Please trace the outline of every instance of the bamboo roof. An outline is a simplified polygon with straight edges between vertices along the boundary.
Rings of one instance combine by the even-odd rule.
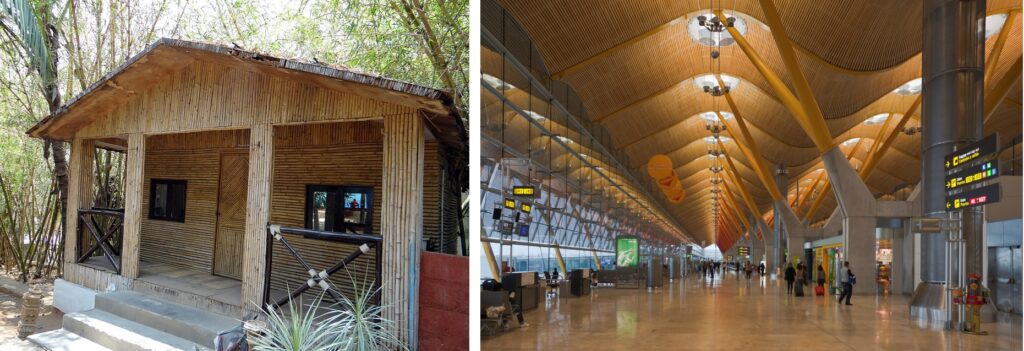
[[[195,61],[205,61],[275,76],[329,89],[414,108],[420,111],[434,135],[449,148],[465,155],[468,136],[465,127],[449,93],[440,90],[387,78],[382,76],[293,59],[287,59],[227,46],[176,39],[161,38],[66,102],[57,112],[44,118],[26,132],[33,137],[66,140],[74,137],[76,131],[105,115],[142,92],[160,83],[162,79],[187,67]]]
[[[685,190],[687,199],[675,206],[658,194],[654,195],[694,239],[713,242],[712,199],[707,145],[702,139],[710,135],[698,114],[709,110],[731,111],[723,98],[714,98],[692,83],[695,77],[712,72],[708,47],[693,41],[686,29],[688,20],[707,11],[708,2],[695,0],[655,0],[591,1],[583,0],[496,0],[516,23],[491,27],[509,31],[521,29],[531,41],[505,43],[511,52],[537,52],[537,73],[569,84],[579,96],[586,111],[585,118],[611,137],[610,148],[626,155],[620,160],[640,182],[654,182],[646,175],[646,162],[652,155],[665,154],[671,158]],[[864,124],[865,120],[880,113],[903,114],[918,96],[897,95],[894,90],[921,75],[922,2],[880,0],[844,1],[782,0],[775,2],[796,51],[797,58],[821,108],[835,143],[861,138],[865,141],[850,161],[856,166],[865,160],[881,124]],[[822,165],[817,149],[753,64],[736,45],[723,47],[714,69],[742,80],[731,93],[763,156],[770,165],[780,163],[789,169],[788,195],[804,197]],[[918,182],[920,177],[920,134],[900,134],[865,183],[875,194],[884,194]],[[791,82],[757,0],[724,1],[725,12],[746,20],[746,39],[790,88]],[[1002,141],[1019,136],[1021,128],[1021,83],[1019,79],[985,125],[985,133],[999,133]],[[736,163],[741,182],[748,189],[762,213],[770,210],[771,197],[735,143],[725,143],[726,150]],[[994,85],[1022,55],[1022,29],[1020,16],[1008,24],[1009,36],[988,86]],[[483,72],[501,77],[500,57],[484,47],[482,57]],[[987,3],[989,15],[1020,9],[1020,1],[992,0]],[[809,221],[813,223],[828,217],[837,204],[828,191],[821,207]],[[920,108],[912,116],[906,127],[920,126]],[[986,58],[990,53],[998,35],[993,35],[986,41]],[[801,216],[810,207],[809,202],[800,211]],[[853,143],[842,147],[848,153]],[[504,135],[517,135],[513,129]]]

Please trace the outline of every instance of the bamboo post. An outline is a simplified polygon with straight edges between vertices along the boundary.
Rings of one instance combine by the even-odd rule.
[[[126,166],[125,187],[124,192],[125,210],[123,222],[123,232],[121,262],[121,276],[134,279],[138,277],[139,271],[139,254],[141,234],[141,225],[143,213],[142,203],[144,188],[145,143],[146,139],[145,135],[141,133],[134,133],[128,135],[128,142]]]
[[[257,311],[264,296],[264,291],[266,280],[266,252],[268,244],[266,230],[269,221],[274,150],[273,141],[273,126],[268,124],[252,126],[250,130],[248,185],[242,273],[242,282],[241,299],[243,306],[243,314]]]
[[[423,234],[422,213],[424,158],[424,125],[418,114],[385,116],[383,132],[384,143],[381,230],[383,249],[382,269],[384,317],[396,323],[398,337],[412,349],[417,349],[419,266],[420,245]]]
[[[66,223],[64,254],[64,262],[68,264],[75,264],[77,259],[78,235],[78,209],[91,207],[93,194],[92,190],[95,149],[93,141],[75,138],[72,144],[71,157],[69,168],[70,173],[68,200],[65,217]]]

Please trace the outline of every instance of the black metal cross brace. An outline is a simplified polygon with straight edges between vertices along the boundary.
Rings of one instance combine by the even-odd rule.
[[[310,266],[293,246],[282,235],[282,228],[277,226],[268,226],[267,231],[269,239],[281,242],[285,248],[308,273],[310,277],[306,281],[306,283],[293,290],[286,296],[278,299],[269,306],[273,308],[278,308],[315,286],[319,286],[336,302],[340,302],[344,297],[327,283],[326,279],[352,262],[378,244],[375,237],[369,237],[371,241],[361,243],[358,249],[350,253],[346,257],[329,268],[318,272]],[[310,233],[302,233],[307,237],[311,237],[331,240],[332,237],[342,233],[333,233],[310,231]],[[296,228],[286,228],[287,231],[298,232],[303,231]]]
[[[123,224],[123,212],[108,210],[103,210],[92,209],[88,210],[79,210],[79,218],[84,228],[95,241],[91,247],[78,257],[78,262],[81,263],[89,259],[97,250],[100,249],[119,275],[121,272],[121,264],[118,251],[114,249],[110,242],[116,234],[121,231]],[[104,232],[98,228],[101,227],[93,215],[103,215],[121,219],[121,222],[117,222],[112,225]]]

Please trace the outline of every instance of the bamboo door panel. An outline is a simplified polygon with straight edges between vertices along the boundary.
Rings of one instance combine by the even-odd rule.
[[[221,155],[217,210],[217,224],[215,244],[213,273],[222,276],[241,279],[242,262],[244,241],[247,189],[248,165],[248,154],[225,154]]]

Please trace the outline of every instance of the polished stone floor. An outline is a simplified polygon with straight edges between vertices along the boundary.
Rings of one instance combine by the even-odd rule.
[[[908,318],[908,297],[896,296],[877,298],[873,296],[853,296],[853,306],[840,305],[831,297],[816,297],[809,288],[810,295],[799,297],[786,295],[784,283],[754,278],[749,282],[729,274],[712,282],[691,278],[676,281],[654,291],[605,288],[597,289],[588,297],[561,299],[549,298],[543,306],[524,314],[529,327],[509,331],[493,337],[483,337],[481,350],[813,350],[1022,350],[1022,327],[1020,317],[1003,315],[1002,322],[983,325],[990,335],[978,336],[919,326]]]

